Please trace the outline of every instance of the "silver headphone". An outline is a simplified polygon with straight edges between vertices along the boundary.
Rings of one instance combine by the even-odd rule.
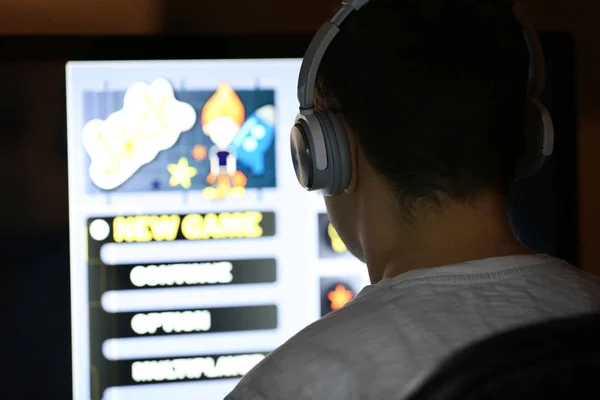
[[[298,85],[298,97],[300,109],[291,132],[291,146],[292,160],[297,178],[302,187],[310,191],[321,190],[324,195],[332,195],[341,193],[347,188],[351,174],[350,153],[346,134],[337,116],[327,111],[315,111],[314,106],[314,93],[318,69],[326,51],[340,30],[340,26],[352,12],[360,10],[370,0],[345,0],[335,16],[320,28],[306,51],[300,71]],[[524,29],[524,34],[530,56],[529,81],[529,95],[531,100],[526,137],[525,151],[517,166],[517,180],[530,176],[540,169],[547,157],[552,154],[554,145],[554,132],[552,118],[540,99],[545,85],[545,64],[543,52],[537,33],[526,17],[520,4],[514,4],[515,15]]]

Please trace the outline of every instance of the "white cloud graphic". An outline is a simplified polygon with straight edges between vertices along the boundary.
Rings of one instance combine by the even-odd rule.
[[[180,134],[191,129],[196,122],[197,116],[192,106],[175,98],[173,87],[166,79],[158,79],[150,84],[140,82],[133,84],[127,91],[124,97],[124,105],[122,109],[113,113],[105,120],[96,119],[88,122],[82,131],[83,145],[91,159],[89,175],[93,183],[101,189],[110,190],[117,188],[129,179],[139,168],[155,159],[159,152],[171,148],[179,138]]]

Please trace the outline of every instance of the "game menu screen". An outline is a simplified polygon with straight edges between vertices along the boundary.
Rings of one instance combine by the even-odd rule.
[[[307,325],[350,301],[369,282],[365,267],[350,255],[328,220],[321,195],[303,190],[296,181],[290,155],[289,132],[297,111],[296,85],[301,59],[272,60],[70,62],[66,67],[69,167],[73,381],[74,399],[179,399],[222,399],[248,371],[278,346]]]

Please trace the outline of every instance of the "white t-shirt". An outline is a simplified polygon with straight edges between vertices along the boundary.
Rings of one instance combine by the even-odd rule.
[[[343,308],[326,316],[304,329],[271,354],[246,375],[226,400],[392,400],[425,369],[432,367],[455,350],[483,337],[525,324],[557,317],[570,316],[600,310],[600,280],[580,271],[563,261],[543,255],[522,255],[481,260],[454,265],[411,271],[367,287]]]

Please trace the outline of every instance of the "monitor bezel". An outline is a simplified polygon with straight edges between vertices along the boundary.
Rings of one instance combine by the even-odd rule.
[[[576,266],[581,267],[580,196],[579,125],[579,92],[577,44],[573,35],[565,31],[541,31],[541,39],[546,61],[552,62],[555,75],[565,76],[571,78],[553,82],[555,92],[561,93],[562,97],[555,96],[554,110],[559,108],[562,112],[552,115],[556,129],[572,133],[572,135],[557,135],[555,139],[555,154],[557,167],[554,176],[556,181],[557,217],[556,222],[557,226],[556,249],[558,256]]]

